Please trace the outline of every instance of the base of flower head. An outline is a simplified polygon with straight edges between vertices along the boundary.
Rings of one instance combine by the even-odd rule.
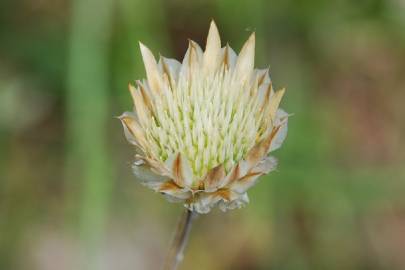
[[[201,214],[205,214],[210,212],[213,208],[217,206],[224,212],[234,209],[241,208],[249,203],[249,199],[247,193],[238,194],[234,192],[227,190],[221,190],[211,194],[207,193],[201,195],[204,198],[199,198],[192,202],[187,202],[183,205],[190,210]],[[226,198],[223,196],[227,193]]]
[[[164,195],[168,201],[178,203],[183,203],[186,208],[201,214],[209,213],[212,208],[218,206],[223,211],[240,208],[246,205],[249,201],[247,190],[256,183],[259,177],[275,169],[277,162],[274,157],[265,157],[257,163],[254,167],[246,169],[248,162],[244,160],[239,163],[225,176],[216,183],[222,183],[221,185],[214,187],[210,190],[202,189],[194,189],[179,186],[173,179],[159,175],[154,173],[147,164],[138,162],[133,167],[134,172],[144,185]]]

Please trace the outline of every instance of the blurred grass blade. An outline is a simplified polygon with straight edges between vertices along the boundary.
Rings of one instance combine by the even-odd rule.
[[[96,269],[96,261],[97,247],[103,235],[103,225],[105,221],[111,183],[111,170],[108,152],[106,146],[107,120],[111,118],[109,111],[108,89],[109,81],[108,56],[113,10],[113,0],[91,0],[87,1],[75,0],[72,5],[70,48],[68,75],[67,82],[68,86],[67,99],[67,131],[69,152],[68,157],[68,182],[72,182],[81,189],[80,206],[80,237],[84,241],[83,250],[85,249],[83,269]]]

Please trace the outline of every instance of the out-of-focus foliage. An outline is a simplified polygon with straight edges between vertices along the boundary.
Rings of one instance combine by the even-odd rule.
[[[103,0],[98,1],[64,0],[0,1],[0,269],[158,269],[165,253],[182,206],[170,204],[138,183],[131,174],[130,163],[134,152],[124,139],[119,121],[113,118],[131,107],[131,100],[126,88],[129,81],[145,77],[138,47],[139,40],[163,55],[179,58],[186,51],[188,37],[203,45],[210,20],[215,19],[224,41],[239,49],[252,30],[257,32],[257,66],[266,67],[269,63],[274,86],[288,88],[282,107],[294,114],[290,119],[288,137],[283,147],[275,153],[281,162],[278,171],[263,178],[250,192],[251,202],[248,207],[223,214],[217,211],[196,220],[182,269],[354,269],[405,269],[405,229],[405,139],[405,90],[405,0],[328,1],[310,0],[267,1]]]

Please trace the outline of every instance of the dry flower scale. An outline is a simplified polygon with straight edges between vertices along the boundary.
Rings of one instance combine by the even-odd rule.
[[[161,57],[157,63],[150,50],[140,42],[140,48],[146,70],[147,80],[136,81],[136,85],[128,85],[134,104],[134,112],[125,112],[120,118],[122,122],[127,140],[135,146],[136,153],[133,168],[134,174],[148,187],[163,194],[171,201],[183,203],[188,209],[200,213],[208,213],[216,204],[223,210],[238,208],[249,202],[247,190],[254,185],[259,177],[275,169],[277,164],[274,157],[268,156],[270,152],[280,147],[286,136],[288,115],[278,107],[285,89],[274,91],[267,69],[254,69],[255,33],[251,35],[238,55],[227,45],[221,48],[220,37],[215,23],[211,21],[205,52],[194,41],[190,41],[188,49],[181,64],[177,60]]]

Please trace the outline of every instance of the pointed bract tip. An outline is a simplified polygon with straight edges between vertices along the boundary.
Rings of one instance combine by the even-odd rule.
[[[193,46],[193,47],[199,44],[195,41],[191,39],[188,39],[189,46]]]
[[[131,83],[129,81],[128,85],[128,89],[131,90],[135,88],[135,86]]]
[[[149,48],[144,44],[140,41],[139,40],[139,45],[142,56],[145,56],[143,55],[148,54],[153,55]]]
[[[248,41],[253,41],[254,43],[255,39],[255,32],[252,32],[248,39]]]
[[[215,19],[211,19],[210,25],[210,29],[213,28],[217,28],[217,26],[214,20]]]
[[[219,32],[217,26],[214,21],[213,19],[210,24],[210,27],[208,33],[208,39],[214,39],[210,41],[213,42],[219,42],[220,44],[220,39]]]
[[[129,83],[128,84],[128,89],[132,96],[134,92],[135,92],[136,88],[133,84]]]
[[[139,46],[142,56],[143,57],[145,56],[143,55],[149,51],[149,50],[140,40],[139,42]]]
[[[253,32],[249,37],[248,39],[244,44],[242,48],[241,52],[245,50],[249,50],[250,51],[251,49],[252,53],[254,53],[255,43],[255,32]]]

